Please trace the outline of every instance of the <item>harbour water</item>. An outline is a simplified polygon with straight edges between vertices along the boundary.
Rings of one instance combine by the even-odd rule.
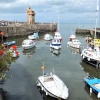
[[[36,41],[36,47],[32,49],[23,51],[22,47],[21,46],[23,40],[27,38],[27,36],[14,39],[17,43],[16,44],[18,47],[18,51],[20,52],[20,56],[16,61],[11,63],[10,70],[6,73],[7,75],[4,84],[0,85],[6,92],[7,98],[7,100],[42,100],[41,95],[39,91],[36,86],[36,81],[38,77],[38,76],[42,75],[42,72],[41,67],[43,64],[44,61],[44,72],[49,72],[53,70],[54,67],[55,72],[64,82],[68,87],[69,89],[69,96],[68,100],[99,100],[93,92],[90,96],[89,88],[84,82],[84,76],[85,78],[88,74],[96,77],[100,78],[100,70],[88,64],[81,60],[80,51],[71,48],[67,46],[67,42],[70,35],[75,33],[75,29],[79,26],[75,24],[60,24],[60,32],[62,36],[63,40],[62,41],[62,47],[60,51],[52,51],[49,46],[49,42],[44,42],[43,40],[44,34],[39,34],[39,40]],[[82,44],[82,46],[86,47],[87,45],[84,39],[85,35],[79,34],[78,33],[77,37],[80,41]],[[84,28],[93,28],[94,26],[95,25],[87,24],[86,25],[82,25],[79,27]],[[47,98],[45,97],[46,100],[56,100],[56,99],[49,97]],[[54,35],[54,33],[50,33],[53,35]],[[13,39],[8,39],[9,41]],[[55,52],[54,54],[52,53]]]

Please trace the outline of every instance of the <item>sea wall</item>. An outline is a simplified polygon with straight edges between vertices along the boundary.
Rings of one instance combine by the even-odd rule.
[[[4,36],[6,37],[17,36],[21,36],[30,34],[35,32],[39,32],[52,31],[50,32],[56,31],[57,27],[57,24],[55,23],[38,23],[31,25],[25,24],[27,23],[21,24],[15,23],[17,24],[12,24],[5,26],[0,26],[0,30],[4,32]]]

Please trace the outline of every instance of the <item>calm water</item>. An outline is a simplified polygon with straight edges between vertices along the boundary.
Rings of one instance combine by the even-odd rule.
[[[35,84],[38,77],[38,76],[42,75],[41,67],[43,64],[44,61],[45,71],[45,72],[52,71],[54,67],[55,72],[65,83],[68,86],[69,90],[69,96],[68,100],[98,100],[95,94],[93,92],[91,96],[89,92],[89,87],[86,86],[83,79],[89,74],[96,77],[100,78],[100,70],[82,61],[81,60],[80,54],[78,51],[78,50],[67,47],[67,45],[66,44],[71,33],[75,33],[75,29],[79,26],[78,25],[66,24],[61,24],[60,27],[60,32],[62,36],[63,39],[62,44],[62,49],[59,51],[54,51],[50,50],[49,46],[49,42],[45,43],[43,40],[44,34],[39,34],[40,38],[39,41],[36,41],[36,48],[24,51],[23,50],[21,46],[23,39],[28,38],[26,37],[16,38],[15,40],[17,41],[18,51],[20,52],[20,56],[16,61],[11,64],[10,69],[7,73],[7,76],[4,84],[2,85],[1,85],[7,93],[7,100],[40,100],[39,97],[41,96],[39,91],[34,88],[36,88],[36,84]],[[86,44],[84,40],[85,35],[77,35],[77,37],[81,42],[84,47],[86,47]],[[81,25],[81,28],[92,28],[95,26],[93,25],[87,24],[89,25]],[[56,99],[50,97],[48,98],[45,99],[52,100],[56,100]],[[53,54],[53,52],[58,52],[58,54]],[[51,33],[52,35],[54,34],[52,33]],[[34,97],[35,94],[35,99]]]

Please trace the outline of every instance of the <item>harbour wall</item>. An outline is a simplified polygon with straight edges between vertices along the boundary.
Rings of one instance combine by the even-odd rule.
[[[4,32],[4,37],[19,36],[21,36],[31,34],[35,32],[41,33],[42,32],[49,32],[47,31],[51,32],[49,31],[53,32],[57,30],[57,24],[55,23],[38,23],[31,25],[26,24],[26,23],[21,24],[15,23],[17,24],[12,24],[5,26],[0,26],[0,30]]]
[[[88,34],[92,36],[94,36],[95,33],[95,29],[90,29],[92,30],[88,29],[76,29],[76,32],[74,33],[79,34],[85,35]],[[100,28],[96,29],[96,33],[97,37],[100,37],[100,29],[98,29]]]

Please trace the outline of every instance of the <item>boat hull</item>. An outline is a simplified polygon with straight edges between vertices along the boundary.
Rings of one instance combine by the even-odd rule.
[[[61,44],[50,44],[50,48],[57,49],[55,50],[61,49]]]
[[[28,46],[24,45],[23,46],[22,45],[23,49],[30,49],[36,46],[34,45],[26,45]]]
[[[100,60],[95,58],[96,57],[90,56],[93,54],[87,54],[89,55],[84,54],[85,50],[84,51],[83,50],[81,54],[82,60],[83,60],[88,63],[96,67],[100,68]]]
[[[80,44],[73,44],[69,42],[66,44],[71,47],[79,49],[81,47]]]

